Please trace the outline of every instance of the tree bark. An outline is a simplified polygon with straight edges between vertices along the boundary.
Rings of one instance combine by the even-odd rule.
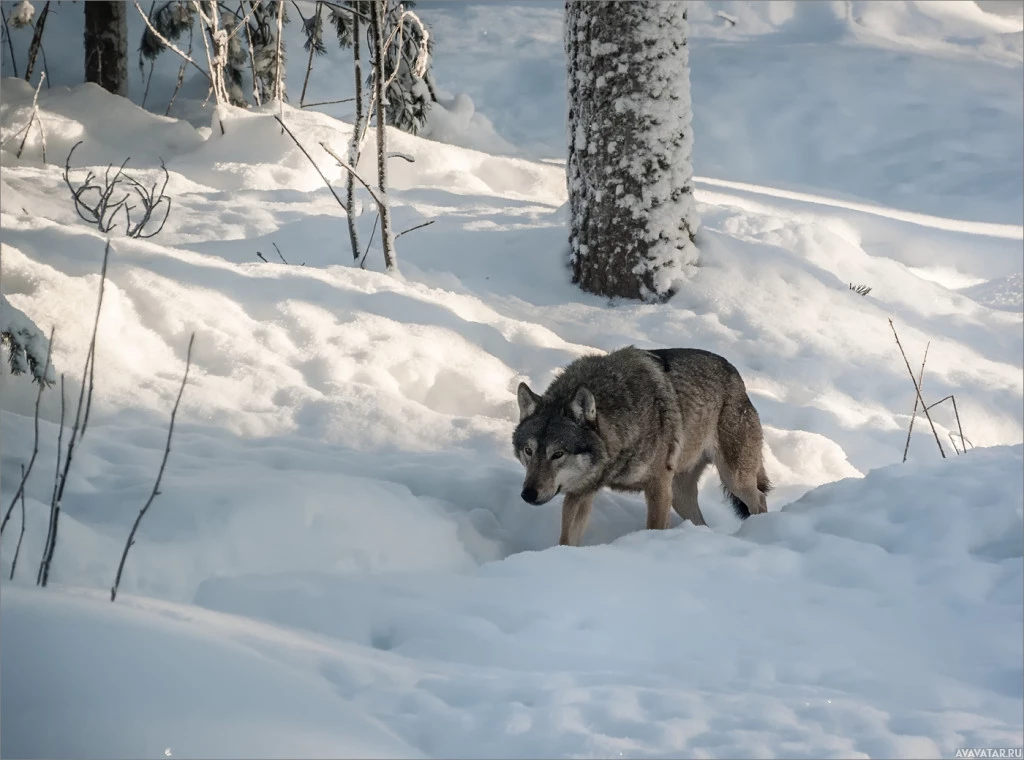
[[[128,46],[127,15],[127,3],[102,0],[85,1],[85,63],[86,81],[97,84],[113,94],[123,96],[128,96],[128,76],[127,53]]]
[[[361,150],[361,139],[363,132],[363,100],[360,43],[360,28],[358,14],[352,13],[352,39],[355,85],[355,118],[352,137],[350,141],[348,160],[353,169],[357,168]],[[348,224],[353,260],[359,260],[360,253],[355,215],[355,190],[353,173],[349,171],[346,186],[346,197]]]
[[[373,37],[375,66],[374,79],[378,172],[378,209],[380,218],[383,249],[386,270],[390,272],[398,269],[394,249],[394,237],[391,221],[387,187],[387,150],[386,146],[384,89],[385,63],[383,30],[385,22],[386,0],[374,0],[371,18],[371,32]]]
[[[671,297],[688,277],[698,253],[693,240],[699,224],[692,189],[692,140],[687,39],[686,3],[655,0],[592,2],[567,0],[565,36],[568,80],[568,144],[567,181],[570,204],[570,260],[574,281],[585,291],[605,296],[658,301]]]

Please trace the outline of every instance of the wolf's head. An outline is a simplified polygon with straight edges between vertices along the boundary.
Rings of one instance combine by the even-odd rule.
[[[540,505],[546,503],[559,493],[580,491],[597,480],[606,450],[596,428],[597,411],[593,394],[585,387],[578,388],[570,403],[564,408],[535,394],[525,383],[520,383],[517,394],[520,412],[520,421],[513,435],[514,453],[526,469],[521,497],[530,504]]]

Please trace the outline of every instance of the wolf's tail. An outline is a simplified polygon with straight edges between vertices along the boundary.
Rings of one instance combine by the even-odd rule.
[[[735,512],[740,519],[747,519],[750,515],[749,510],[745,503],[734,494],[723,486],[723,490],[727,499],[731,504]],[[772,485],[763,466],[759,470],[757,476],[757,488],[763,494],[767,495],[771,489]]]

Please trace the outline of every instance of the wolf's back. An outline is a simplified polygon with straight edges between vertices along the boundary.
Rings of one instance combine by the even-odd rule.
[[[699,399],[707,403],[712,403],[716,400],[724,401],[728,399],[739,400],[746,397],[746,387],[737,369],[725,358],[717,354],[701,349],[685,348],[667,348],[648,351],[661,365],[681,399]]]

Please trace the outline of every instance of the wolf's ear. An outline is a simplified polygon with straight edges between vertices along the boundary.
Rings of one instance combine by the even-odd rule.
[[[577,422],[591,424],[595,423],[596,417],[596,402],[594,396],[585,386],[581,386],[576,392],[569,406],[570,411]]]
[[[540,401],[540,396],[536,395],[528,386],[525,382],[521,382],[518,387],[517,392],[517,396],[520,413],[520,422],[534,413]]]

